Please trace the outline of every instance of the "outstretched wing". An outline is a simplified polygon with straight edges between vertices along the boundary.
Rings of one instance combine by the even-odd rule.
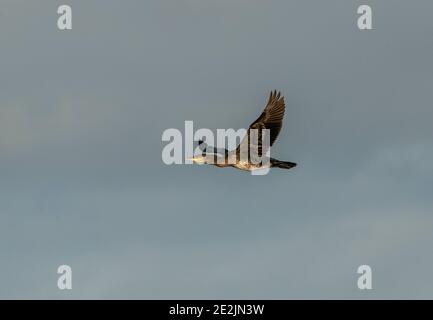
[[[248,149],[242,149],[245,150],[250,150],[250,148],[256,148],[255,152],[260,156],[267,151],[262,148],[262,143],[263,139],[262,134],[262,129],[269,129],[270,138],[269,136],[270,146],[272,146],[281,130],[285,109],[284,97],[278,91],[271,91],[268,102],[262,114],[250,125],[246,135],[237,148],[237,152],[240,153],[241,146],[245,146],[245,144],[249,144]],[[258,133],[258,138],[254,137],[251,133],[251,129],[257,129]]]

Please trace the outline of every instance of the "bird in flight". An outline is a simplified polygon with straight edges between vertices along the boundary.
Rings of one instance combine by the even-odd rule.
[[[199,144],[202,154],[197,155],[190,159],[195,163],[200,164],[209,164],[221,167],[233,167],[238,169],[250,171],[265,168],[276,167],[286,169],[291,169],[298,164],[291,162],[278,160],[271,157],[267,159],[270,161],[256,161],[263,159],[263,155],[268,151],[275,141],[281,129],[285,110],[284,98],[277,90],[270,93],[269,99],[265,108],[261,115],[250,125],[245,136],[236,149],[230,151],[224,148],[209,147],[200,139]],[[267,143],[264,143],[264,139],[267,133]]]

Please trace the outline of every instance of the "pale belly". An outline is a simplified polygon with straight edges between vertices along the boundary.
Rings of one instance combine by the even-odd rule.
[[[261,165],[259,164],[254,164],[246,162],[239,162],[235,164],[232,166],[238,169],[249,171],[268,168],[270,167],[270,164]]]

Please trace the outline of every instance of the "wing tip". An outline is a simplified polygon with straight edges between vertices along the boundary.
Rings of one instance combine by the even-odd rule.
[[[277,102],[281,100],[284,102],[284,97],[281,93],[281,91],[274,89],[275,90],[271,90],[269,97],[269,103],[273,102]]]

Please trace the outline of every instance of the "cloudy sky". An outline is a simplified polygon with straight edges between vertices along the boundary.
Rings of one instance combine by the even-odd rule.
[[[174,299],[240,299],[337,298],[360,299],[391,298],[433,298],[433,165],[433,39],[432,0],[403,1],[233,0],[68,1],[73,10],[73,30],[57,30],[57,7],[67,1],[0,0],[0,298],[75,299],[115,298]],[[185,120],[193,120],[195,128],[244,128],[260,114],[270,89],[280,89],[286,97],[286,116],[283,129],[271,155],[300,164],[293,171],[274,170],[265,176],[254,176],[242,171],[204,166],[181,165],[167,166],[161,161],[162,133],[166,128],[183,128]],[[358,31],[356,9],[361,3],[373,6],[373,31]],[[368,263],[373,271],[373,290],[361,292],[357,287],[357,266]],[[65,264],[73,267],[73,290],[60,291],[57,287],[57,266]]]

